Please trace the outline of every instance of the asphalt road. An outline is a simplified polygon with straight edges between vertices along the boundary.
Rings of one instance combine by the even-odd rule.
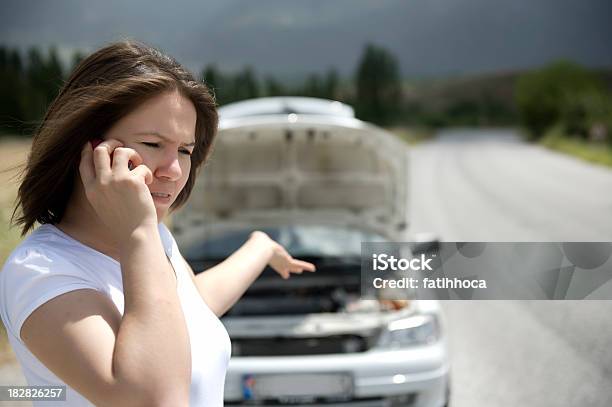
[[[487,131],[456,130],[441,133],[435,140],[418,146],[411,151],[412,231],[431,232],[446,241],[612,241],[612,170],[590,164],[525,143],[512,131],[495,130]],[[449,301],[443,303],[447,319],[452,368],[452,407],[504,406],[595,406],[612,407],[612,301]]]
[[[595,166],[543,148],[523,143],[514,132],[506,130],[477,131],[456,130],[442,132],[436,140],[418,146],[411,150],[411,229],[415,232],[434,232],[447,241],[612,241],[612,170],[601,166]]]

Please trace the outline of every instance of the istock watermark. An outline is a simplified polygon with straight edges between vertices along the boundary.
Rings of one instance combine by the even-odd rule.
[[[451,299],[455,300],[484,299],[556,299],[612,299],[612,242],[539,242],[535,243],[461,242],[447,242],[426,246],[408,242],[363,242],[361,257],[361,296],[365,299]]]
[[[389,270],[398,271],[415,270],[413,271],[426,270],[433,271],[433,270],[429,263],[434,259],[428,258],[422,253],[420,257],[408,259],[402,258],[397,259],[394,256],[383,253],[384,254],[373,254],[372,258],[373,268],[374,270],[381,271]]]

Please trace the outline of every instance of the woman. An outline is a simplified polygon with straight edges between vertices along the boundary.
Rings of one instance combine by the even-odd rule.
[[[30,385],[67,385],[66,401],[58,405],[215,406],[223,405],[223,384],[230,351],[229,337],[218,317],[230,308],[268,264],[284,278],[304,270],[315,271],[312,264],[294,259],[283,248],[262,232],[254,232],[246,243],[227,260],[196,277],[179,252],[172,236],[161,220],[187,200],[195,182],[196,171],[208,155],[216,133],[217,117],[214,101],[207,89],[172,59],[145,45],[124,41],[103,48],[79,64],[51,106],[35,136],[16,204],[22,213],[17,219],[25,235],[38,221],[41,225],[12,252],[0,274],[0,312],[12,345]]]

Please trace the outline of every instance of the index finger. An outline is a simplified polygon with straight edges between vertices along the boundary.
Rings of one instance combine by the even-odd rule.
[[[315,265],[309,262],[304,261],[300,260],[294,259],[293,264],[294,262],[294,265],[302,268],[308,271],[312,272],[316,271],[316,269]]]
[[[110,173],[111,169],[111,156],[114,150],[118,147],[123,145],[120,141],[113,139],[109,139],[103,141],[93,150],[94,166],[96,170],[96,174],[99,176]]]

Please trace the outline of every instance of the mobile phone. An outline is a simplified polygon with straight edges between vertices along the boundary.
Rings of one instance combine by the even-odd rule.
[[[91,146],[92,144],[92,149],[95,149],[99,144],[103,142],[104,141],[100,138],[95,138],[91,140],[90,139]],[[130,171],[133,170],[134,166],[131,160],[129,161],[128,162],[128,168]],[[112,164],[112,160],[113,156],[111,153],[111,166]]]

